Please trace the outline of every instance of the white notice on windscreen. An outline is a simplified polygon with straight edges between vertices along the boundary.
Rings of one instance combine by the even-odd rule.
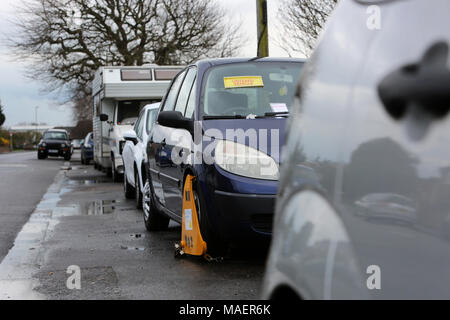
[[[289,111],[286,104],[284,103],[271,103],[270,105],[273,112],[281,113],[282,112],[287,112]]]

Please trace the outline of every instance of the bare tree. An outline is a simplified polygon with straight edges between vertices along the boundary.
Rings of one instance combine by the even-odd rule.
[[[71,98],[79,106],[86,102],[87,97],[90,93],[90,84],[97,69],[101,66],[110,65],[141,65],[147,63],[156,63],[160,65],[175,64],[184,64],[203,57],[216,56],[229,56],[235,54],[239,46],[240,36],[236,24],[230,24],[217,0],[25,0],[15,23],[18,29],[17,36],[9,39],[9,43],[18,58],[29,60],[32,72],[31,77],[45,82],[48,90],[67,89],[72,93]]]
[[[3,106],[1,100],[0,101],[0,128],[3,125],[6,119],[6,118],[3,112]]]
[[[75,122],[87,120],[92,120],[93,117],[92,98],[90,94],[85,94],[83,90],[74,90],[73,93],[71,103],[72,101],[73,113],[73,119]]]
[[[279,44],[288,54],[296,53],[300,53],[308,57],[311,53],[316,45],[316,41],[328,17],[336,5],[339,0],[283,0],[279,8],[278,14],[281,22],[282,31]]]

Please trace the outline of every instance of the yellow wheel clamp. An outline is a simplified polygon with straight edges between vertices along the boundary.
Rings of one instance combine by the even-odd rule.
[[[182,239],[180,243],[175,245],[176,250],[174,255],[179,256],[186,254],[196,256],[203,256],[208,260],[207,249],[207,244],[203,239],[201,234],[198,217],[193,188],[193,184],[195,180],[195,176],[188,175],[186,179],[183,191],[183,206],[182,229]]]

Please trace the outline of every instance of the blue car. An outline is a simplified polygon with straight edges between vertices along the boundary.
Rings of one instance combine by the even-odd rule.
[[[147,147],[148,167],[144,191],[144,218],[147,229],[151,231],[167,228],[170,219],[182,223],[183,188],[187,175],[195,176],[194,197],[196,201],[201,234],[206,243],[210,254],[224,254],[231,245],[240,245],[251,241],[270,242],[274,206],[278,185],[281,148],[284,142],[287,119],[304,60],[288,58],[279,59],[271,58],[234,59],[202,60],[184,69],[173,81],[161,105],[157,122],[152,130]]]
[[[81,146],[81,163],[84,164],[88,165],[93,158],[94,150],[94,145],[93,134],[91,131],[86,137],[83,142]]]

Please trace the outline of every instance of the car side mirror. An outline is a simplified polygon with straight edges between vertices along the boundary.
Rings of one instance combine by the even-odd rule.
[[[123,138],[127,141],[132,141],[135,146],[138,142],[137,136],[134,130],[129,130],[131,131],[128,131],[123,134]]]
[[[184,117],[181,112],[177,111],[163,111],[159,113],[158,119],[158,123],[163,126],[180,129],[185,129],[192,133],[193,131],[193,121],[190,119]]]
[[[108,115],[104,114],[100,114],[100,120],[101,122],[105,122],[108,121],[109,118]]]

